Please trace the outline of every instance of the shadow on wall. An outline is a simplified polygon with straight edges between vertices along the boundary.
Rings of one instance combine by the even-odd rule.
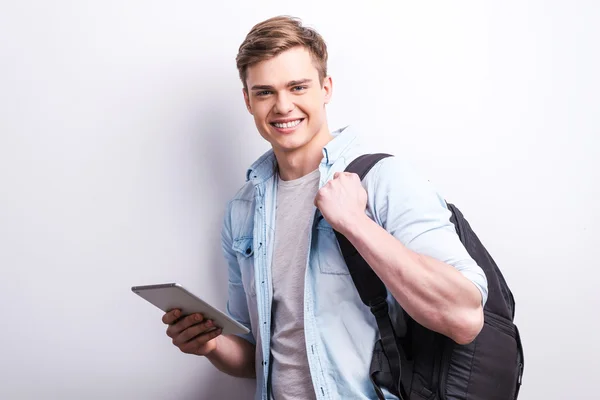
[[[200,116],[194,118],[195,122],[193,129],[199,140],[193,140],[198,144],[197,155],[200,161],[197,165],[204,171],[203,180],[208,186],[204,196],[206,196],[206,204],[217,205],[221,208],[209,211],[215,216],[219,230],[209,237],[208,253],[202,257],[209,262],[210,269],[204,276],[212,280],[211,285],[226,290],[228,278],[226,263],[221,250],[220,230],[227,203],[244,183],[245,174],[250,162],[261,154],[247,154],[248,149],[256,147],[249,145],[261,139],[250,120],[243,113],[227,112],[232,110],[231,99],[219,99],[203,106]],[[185,399],[252,399],[255,391],[255,380],[230,377],[213,368],[208,375],[204,375],[190,385],[189,394]],[[222,297],[228,297],[226,291]]]
[[[196,129],[196,133],[200,138],[197,151],[200,162],[198,164],[205,173],[202,180],[207,186],[205,193],[207,199],[206,203],[219,208],[211,210],[212,216],[217,223],[218,229],[210,238],[209,254],[204,255],[209,261],[212,269],[208,275],[213,279],[212,283],[218,287],[226,288],[228,276],[226,263],[221,248],[221,226],[225,213],[227,204],[245,182],[245,174],[248,167],[260,154],[248,154],[248,148],[255,148],[256,140],[262,140],[247,116],[240,113],[228,113],[227,109],[231,109],[231,100],[228,104],[224,101],[208,105],[200,117]]]

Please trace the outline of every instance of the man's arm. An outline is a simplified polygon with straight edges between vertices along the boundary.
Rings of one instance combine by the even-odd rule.
[[[471,342],[483,327],[483,307],[487,294],[487,283],[485,275],[468,254],[449,221],[450,213],[437,193],[404,164],[394,158],[382,160],[373,169],[365,192],[357,175],[340,173],[319,192],[315,201],[321,211],[332,227],[347,237],[377,274],[400,304],[417,322],[462,344]],[[367,206],[367,190],[369,194],[368,210],[374,221],[364,213]]]
[[[233,201],[228,204],[224,218],[221,234],[221,240],[222,250],[228,266],[228,289],[227,312],[231,317],[250,330],[248,334],[238,336],[230,335],[218,337],[217,345],[215,351],[208,356],[209,360],[220,370],[231,375],[253,378],[256,376],[255,365],[255,355],[256,351],[255,340],[252,330],[249,311],[237,256],[233,248],[233,241],[231,221],[231,208],[235,205]]]
[[[168,325],[167,334],[172,340],[173,344],[179,348],[184,353],[207,357],[207,359],[221,371],[233,376],[255,378],[255,368],[254,359],[255,345],[242,338],[234,335],[221,336],[221,329],[215,329],[212,321],[203,319],[202,314],[196,313],[180,318],[181,310],[175,309],[163,315],[162,322]]]
[[[230,375],[245,378],[256,378],[255,363],[255,345],[240,337],[233,335],[221,335],[216,338],[216,349],[207,355],[207,359],[219,370]]]
[[[471,343],[483,327],[482,294],[473,283],[452,266],[428,256],[418,254],[405,247],[402,243],[366,216],[354,222],[344,234],[373,269],[406,312],[422,325],[449,337],[459,344]]]

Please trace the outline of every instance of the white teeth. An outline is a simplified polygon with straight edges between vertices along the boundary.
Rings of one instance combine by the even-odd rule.
[[[301,120],[297,120],[293,121],[284,123],[274,123],[273,125],[278,128],[283,129],[288,128],[292,128],[300,124]]]

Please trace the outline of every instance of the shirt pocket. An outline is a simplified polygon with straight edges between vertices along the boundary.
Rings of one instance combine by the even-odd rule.
[[[345,262],[334,231],[328,222],[324,218],[320,218],[317,224],[316,230],[317,234],[317,241],[316,246],[318,263],[320,272],[324,274],[335,275],[349,275],[349,272]]]
[[[256,295],[255,284],[254,257],[254,248],[253,237],[245,236],[234,240],[232,247],[235,252],[236,252],[241,275],[242,283],[245,291],[249,296],[253,297]]]

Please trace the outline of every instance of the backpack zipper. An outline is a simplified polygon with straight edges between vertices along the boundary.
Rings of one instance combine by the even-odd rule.
[[[454,343],[449,339],[440,335],[442,342],[443,349],[442,356],[440,359],[439,377],[437,390],[439,399],[442,400],[446,400],[446,393],[445,388],[446,388],[450,362],[452,354],[454,347]]]

